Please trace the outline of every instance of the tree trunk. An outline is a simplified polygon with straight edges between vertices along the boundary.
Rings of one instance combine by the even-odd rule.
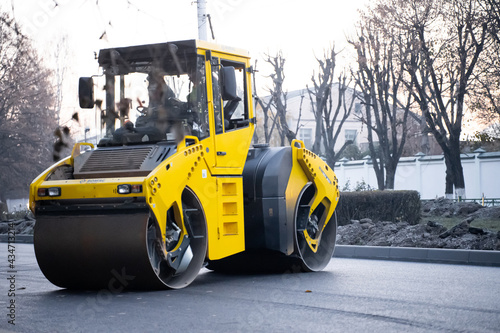
[[[385,189],[384,178],[384,169],[381,167],[380,167],[376,169],[375,170],[377,181],[378,188],[379,190],[383,190]]]
[[[465,181],[463,172],[463,168],[461,162],[459,140],[450,140],[451,152],[451,157],[450,155],[452,165],[453,179],[453,183],[455,191],[456,196],[460,199],[465,197]]]
[[[326,161],[328,165],[329,166],[330,166],[333,171],[335,164],[335,159],[336,153],[332,150],[328,150],[324,153],[326,153]]]
[[[448,199],[453,199],[453,192],[454,174],[452,170],[451,162],[451,158],[445,155],[445,161],[446,169],[445,174],[446,172],[445,181],[445,197]]]
[[[394,189],[395,181],[395,176],[397,165],[398,164],[393,162],[395,161],[389,160],[385,165],[385,169],[386,173],[385,178],[385,189]]]
[[[384,163],[383,158],[381,153],[379,161],[377,161],[377,153],[373,144],[369,138],[369,148],[372,159],[373,167],[377,180],[378,189],[380,190],[384,190],[385,186],[384,169],[383,167]],[[369,137],[371,134],[369,130],[369,132]]]
[[[313,144],[312,150],[315,154],[319,155],[321,152],[321,121],[316,118],[315,138],[315,140]],[[321,119],[321,115],[319,115],[320,118],[318,119]]]

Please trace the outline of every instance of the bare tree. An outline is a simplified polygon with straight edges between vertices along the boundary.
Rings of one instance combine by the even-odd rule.
[[[487,27],[489,40],[485,44],[483,51],[478,61],[477,70],[473,74],[472,84],[474,85],[473,89],[467,89],[473,93],[469,94],[471,101],[470,107],[476,112],[477,116],[484,120],[485,123],[489,124],[500,121],[500,60],[499,56],[500,52],[500,2],[493,0],[476,0],[485,14],[482,18],[484,19],[484,23]]]
[[[255,64],[253,73],[254,93],[255,106],[260,106],[263,116],[263,122],[264,142],[269,144],[271,139],[273,126],[270,130],[269,125],[270,111],[272,100],[271,98],[264,100],[258,96],[256,85],[256,80],[257,64],[257,60],[255,60]],[[257,130],[254,133],[254,143],[259,141]],[[258,110],[256,107],[256,111]]]
[[[287,92],[283,90],[283,83],[285,79],[284,69],[285,59],[280,51],[273,57],[268,55],[266,60],[273,68],[273,73],[269,76],[272,80],[272,88],[269,89],[271,106],[271,112],[273,120],[273,127],[275,124],[280,136],[280,145],[285,146],[285,138],[288,140],[289,144],[296,138],[296,133],[295,133],[289,129],[287,121]]]
[[[412,55],[406,66],[414,87],[414,95],[426,120],[429,129],[443,150],[446,166],[446,185],[445,192],[448,197],[452,197],[454,187],[458,196],[465,195],[465,181],[460,156],[460,139],[467,92],[470,87],[479,57],[484,49],[488,30],[484,20],[485,14],[475,0],[451,0],[433,1],[429,0],[417,1],[388,0],[381,8],[413,39],[412,48]]]
[[[321,152],[322,131],[323,123],[323,112],[327,109],[328,101],[331,100],[331,90],[334,78],[335,60],[336,54],[332,46],[328,52],[325,52],[323,59],[317,59],[319,66],[319,70],[316,79],[314,71],[311,79],[314,86],[312,91],[308,88],[311,103],[312,111],[316,120],[315,125],[315,137],[312,149],[316,154],[320,154]]]
[[[394,189],[396,169],[403,152],[408,130],[407,122],[412,102],[411,93],[412,85],[405,85],[405,75],[404,66],[411,43],[400,30],[389,25],[384,16],[378,11],[369,9],[363,15],[357,31],[357,40],[350,41],[357,53],[357,60],[358,68],[355,73],[356,83],[360,89],[365,109],[365,113],[361,120],[367,125],[369,148],[379,189]],[[378,148],[374,143],[378,141]]]
[[[285,143],[286,138],[290,144],[296,137],[298,129],[294,132],[288,127],[287,118],[287,92],[283,90],[283,83],[285,79],[284,69],[285,59],[283,56],[281,50],[273,57],[267,54],[265,61],[273,67],[269,77],[272,81],[271,87],[267,88],[269,95],[264,98],[258,97],[255,88],[255,104],[259,106],[262,111],[263,117],[263,130],[265,143],[270,143],[275,129],[278,131],[279,139],[279,144],[284,147]],[[255,83],[255,73],[254,75],[254,85]],[[299,111],[299,118],[300,116],[300,110]]]
[[[487,14],[489,31],[494,41],[498,44],[500,44],[500,3],[496,0],[478,0],[479,4]]]
[[[482,55],[478,60],[477,67],[472,75],[472,79],[467,92],[468,105],[471,110],[475,112],[475,118],[486,124],[491,124],[500,121],[500,60],[498,55],[500,54],[500,43],[495,43],[491,41],[484,48]]]
[[[337,92],[336,101],[334,101],[333,89],[334,85],[333,81],[335,77],[336,55],[334,45],[330,49],[326,50],[322,59],[317,59],[319,66],[317,77],[313,72],[312,80],[313,84],[313,89],[308,88],[309,97],[311,102],[312,113],[314,114],[316,130],[314,143],[312,149],[316,154],[320,154],[323,146],[327,164],[333,168],[337,159],[341,155],[348,145],[354,143],[348,139],[336,153],[335,146],[337,141],[342,131],[343,126],[345,122],[350,115],[355,101],[355,94],[350,94],[350,99],[347,98],[350,81],[348,81],[345,73],[341,73],[338,77]]]
[[[3,201],[6,194],[13,189],[27,189],[28,185],[34,177],[51,163],[52,153],[52,146],[54,141],[53,132],[57,125],[56,119],[52,105],[54,97],[50,80],[51,73],[44,67],[41,62],[27,37],[22,34],[18,26],[8,14],[1,12],[0,17],[0,175],[0,195]]]

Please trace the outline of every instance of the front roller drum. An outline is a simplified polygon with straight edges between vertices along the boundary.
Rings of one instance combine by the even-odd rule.
[[[176,244],[170,244],[173,250],[169,253],[160,252],[160,238],[156,221],[147,210],[133,213],[127,212],[114,212],[109,214],[67,215],[45,215],[37,216],[34,233],[34,244],[36,257],[41,270],[49,281],[61,288],[94,290],[98,289],[121,290],[125,288],[136,289],[161,289],[170,288],[177,289],[189,285],[196,277],[205,260],[207,247],[206,226],[204,215],[199,202],[191,191],[185,191],[182,197],[183,212],[190,216],[183,219],[189,221],[188,232],[180,236]]]

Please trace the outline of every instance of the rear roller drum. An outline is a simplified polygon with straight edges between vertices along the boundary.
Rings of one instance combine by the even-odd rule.
[[[326,208],[321,204],[311,212],[310,204],[312,203],[315,193],[315,189],[312,184],[308,184],[303,190],[299,198],[295,214],[295,225],[296,229],[295,238],[296,250],[301,260],[302,269],[306,271],[320,271],[328,264],[333,254],[335,245],[337,228],[336,214],[334,213],[322,231],[320,229],[323,227],[321,222],[324,214],[328,214]]]

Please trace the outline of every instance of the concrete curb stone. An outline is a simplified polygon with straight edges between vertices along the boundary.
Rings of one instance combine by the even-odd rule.
[[[414,261],[443,263],[462,264],[479,265],[496,266],[500,267],[500,251],[465,250],[457,249],[412,248],[395,247],[362,246],[342,245],[337,245],[333,256],[340,258],[355,258],[366,259],[389,260]]]

